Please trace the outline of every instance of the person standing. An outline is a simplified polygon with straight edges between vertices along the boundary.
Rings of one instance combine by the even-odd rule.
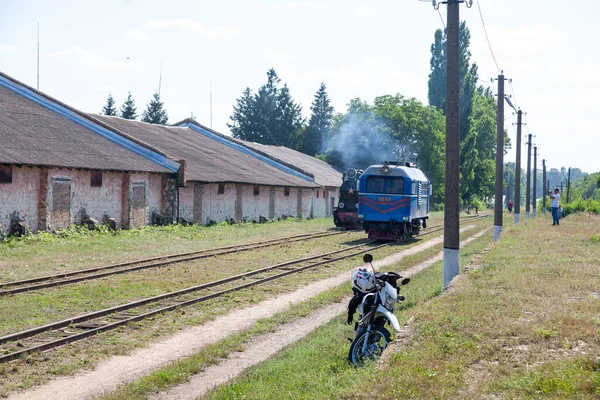
[[[559,190],[558,188],[555,188],[553,194],[550,194],[551,202],[551,206],[553,221],[553,225],[559,225],[559,201],[560,197]]]

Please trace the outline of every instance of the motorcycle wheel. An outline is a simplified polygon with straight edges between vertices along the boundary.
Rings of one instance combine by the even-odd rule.
[[[378,359],[386,348],[390,340],[390,334],[388,330],[381,326],[374,326],[369,335],[367,346],[366,353],[362,355],[362,348],[366,336],[366,332],[362,333],[355,338],[350,347],[348,358],[349,362],[356,366],[361,366],[366,361],[374,361]]]

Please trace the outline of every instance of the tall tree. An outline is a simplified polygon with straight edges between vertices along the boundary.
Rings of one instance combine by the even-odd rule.
[[[146,109],[142,115],[142,121],[148,123],[166,125],[168,121],[168,116],[163,103],[160,98],[160,95],[157,91],[153,96],[151,100],[147,105]]]
[[[111,116],[116,116],[117,114],[117,110],[115,106],[115,101],[111,94],[109,93],[106,104],[105,105],[102,110],[102,114],[104,115]]]
[[[267,83],[260,87],[257,93],[253,95],[250,89],[246,88],[237,102],[231,117],[232,123],[228,125],[234,137],[269,145],[277,145],[290,147],[296,149],[300,148],[300,136],[304,123],[301,113],[301,106],[292,99],[289,89],[286,84],[280,88],[281,81],[274,69],[270,69],[267,73]]]
[[[137,107],[136,107],[134,99],[132,97],[131,92],[128,92],[128,95],[121,108],[120,113],[121,118],[127,119],[134,120],[137,118]]]
[[[328,135],[333,122],[334,108],[331,106],[329,97],[327,93],[325,84],[323,81],[314,97],[311,107],[311,116],[307,127],[303,136],[301,151],[305,153],[313,156],[322,150],[322,146]]]

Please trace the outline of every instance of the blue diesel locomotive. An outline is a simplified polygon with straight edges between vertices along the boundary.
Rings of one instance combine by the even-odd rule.
[[[429,217],[430,200],[432,191],[430,182],[423,172],[410,163],[402,165],[396,162],[386,162],[382,165],[375,165],[368,167],[360,177],[359,186],[359,199],[358,218],[363,220],[363,226],[370,239],[389,240],[407,239],[419,233],[421,227],[426,228],[426,221]]]

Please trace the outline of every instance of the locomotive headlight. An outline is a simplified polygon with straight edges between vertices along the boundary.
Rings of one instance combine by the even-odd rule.
[[[410,217],[406,216],[403,216],[402,219],[404,221],[409,221]]]
[[[364,215],[360,215],[359,213],[358,218],[363,219],[364,219]]]
[[[345,207],[345,203],[341,202],[339,203],[338,204],[338,208],[343,208]]]

